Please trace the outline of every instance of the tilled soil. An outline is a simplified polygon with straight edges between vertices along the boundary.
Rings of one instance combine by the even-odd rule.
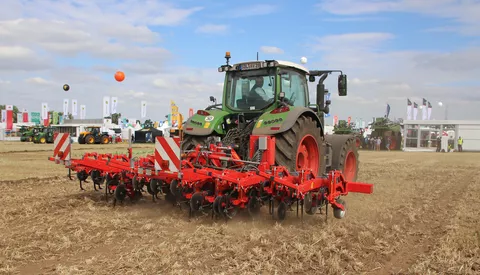
[[[87,191],[80,191],[76,181],[72,182],[66,178],[67,170],[47,160],[52,145],[40,145],[12,143],[0,143],[0,197],[0,273],[13,274],[287,274],[480,274],[480,155],[467,153],[418,153],[361,151],[359,181],[374,183],[374,195],[350,194],[345,197],[348,209],[347,216],[341,220],[334,219],[330,210],[327,223],[324,215],[304,216],[303,222],[293,211],[289,213],[286,221],[278,223],[272,219],[264,208],[260,217],[253,220],[243,212],[230,221],[212,220],[207,212],[188,221],[188,210],[174,207],[165,201],[152,202],[148,195],[136,203],[126,202],[115,207],[105,201],[103,192],[95,192],[91,184],[85,184]],[[89,150],[117,152],[125,149],[125,145],[90,146]],[[80,154],[87,146],[74,145],[74,154]],[[149,152],[154,147],[142,145],[136,151]]]

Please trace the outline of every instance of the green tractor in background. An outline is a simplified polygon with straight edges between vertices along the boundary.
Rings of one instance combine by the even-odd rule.
[[[351,135],[324,135],[324,114],[329,112],[330,101],[323,98],[327,92],[323,83],[332,72],[340,72],[337,85],[339,96],[347,96],[347,76],[338,70],[320,70],[310,71],[301,65],[286,61],[267,60],[246,62],[229,65],[230,54],[226,52],[226,64],[219,67],[218,72],[225,72],[223,98],[222,103],[216,105],[216,98],[209,97],[214,104],[204,110],[200,110],[185,122],[181,151],[193,150],[198,144],[205,145],[219,139],[226,146],[232,146],[242,159],[249,160],[249,135],[267,135],[275,137],[276,150],[275,164],[287,167],[290,171],[309,170],[320,176],[331,170],[341,170],[348,181],[356,181],[359,162],[355,138]],[[317,78],[318,82],[316,89],[316,102],[312,104],[309,100],[308,81],[314,82]]]
[[[21,134],[20,141],[23,142],[32,142],[34,133],[34,128],[36,127],[32,127],[22,126],[19,130],[19,131]]]
[[[355,137],[355,143],[357,147],[357,148],[361,148],[363,143],[362,144],[363,137],[362,132],[360,132],[354,129],[352,124],[350,124],[345,120],[339,120],[337,125],[334,125],[334,129],[333,130],[334,134],[343,135],[351,135]]]
[[[49,143],[54,143],[54,128],[52,127],[44,127],[46,128],[42,128],[35,132],[34,136],[33,137],[33,142],[36,143],[42,144]]]
[[[390,140],[390,150],[401,150],[402,137],[401,132],[401,127],[400,123],[394,122],[385,117],[377,117],[374,122],[370,124],[372,129],[371,137],[382,137],[381,149],[386,149],[386,139],[389,138]]]

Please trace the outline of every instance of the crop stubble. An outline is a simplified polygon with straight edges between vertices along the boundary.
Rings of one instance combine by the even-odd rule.
[[[1,188],[0,229],[0,273],[37,274],[46,273],[69,274],[230,274],[235,272],[242,274],[291,274],[295,273],[326,274],[424,274],[432,273],[467,274],[480,273],[480,191],[478,154],[447,154],[362,151],[359,181],[375,183],[373,195],[351,194],[346,197],[348,212],[345,220],[335,220],[332,215],[326,224],[322,215],[310,216],[304,215],[304,224],[291,212],[283,224],[276,224],[264,211],[261,218],[251,221],[244,212],[228,223],[211,220],[207,214],[187,221],[187,213],[162,201],[153,204],[148,196],[140,202],[113,208],[103,200],[103,192],[94,192],[91,185],[86,185],[88,191],[80,192],[77,181],[71,182],[66,179],[66,169],[47,161],[52,146],[14,143],[0,144],[0,159]],[[74,145],[74,155],[86,151],[125,152],[125,145],[87,146]],[[137,146],[137,152],[149,152],[153,146]]]

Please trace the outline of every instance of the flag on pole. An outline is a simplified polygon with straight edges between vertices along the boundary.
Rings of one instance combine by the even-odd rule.
[[[141,118],[145,118],[147,113],[147,101],[141,101]]]
[[[412,120],[412,101],[409,99],[407,99],[407,120]]]
[[[110,97],[108,96],[104,96],[103,99],[103,117],[109,117],[110,115]]]
[[[77,106],[78,108],[77,104],[78,104],[76,99],[72,99],[72,116],[74,116],[74,117],[78,115],[78,110]]]
[[[69,99],[64,99],[63,110],[64,116],[67,116],[68,115]]]
[[[86,117],[86,105],[80,105],[80,119],[85,119]]]
[[[415,101],[414,103],[413,112],[413,120],[417,120],[418,110],[418,105]]]
[[[424,97],[423,99],[422,108],[422,120],[427,120],[427,101]]]
[[[118,99],[117,97],[112,97],[111,100],[111,112],[112,114],[117,113],[117,109]]]
[[[48,115],[48,104],[46,103],[42,103],[42,107],[41,111],[42,109],[41,115],[43,120],[45,120],[49,118]]]
[[[427,117],[428,120],[432,119],[431,118],[432,106],[430,102],[428,102]]]
[[[385,114],[385,118],[388,118],[390,111],[390,106],[387,102],[386,113]]]
[[[12,130],[13,128],[13,105],[6,105],[6,130]]]

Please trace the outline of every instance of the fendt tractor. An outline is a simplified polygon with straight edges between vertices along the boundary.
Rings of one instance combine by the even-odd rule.
[[[222,144],[233,147],[243,160],[249,159],[249,143],[250,135],[267,135],[275,137],[275,164],[286,167],[291,171],[297,171],[310,169],[317,175],[323,175],[331,170],[341,170],[347,181],[356,181],[359,162],[355,137],[351,135],[324,135],[324,115],[329,113],[330,100],[323,99],[326,93],[324,81],[332,72],[338,72],[338,96],[347,96],[347,77],[341,70],[309,70],[301,65],[286,61],[270,60],[246,62],[229,65],[230,53],[226,52],[226,64],[218,68],[218,72],[225,72],[224,90],[222,103],[209,106],[204,110],[200,110],[188,119],[184,127],[184,137],[181,148],[182,151],[192,150],[199,144],[204,145],[212,139],[220,139]],[[309,100],[308,81],[314,82],[318,78],[316,89],[316,102],[312,104]]]
[[[101,132],[100,127],[96,126],[91,126],[93,127],[86,127],[84,131],[80,133],[80,134],[78,138],[78,143],[81,144],[108,144],[110,141],[110,137],[108,133],[109,132]]]
[[[269,212],[275,219],[284,220],[296,202],[296,214],[318,214],[323,206],[328,217],[328,205],[332,207],[334,218],[345,218],[346,202],[340,198],[352,192],[368,194],[373,193],[373,184],[356,182],[359,162],[355,136],[347,134],[324,135],[324,114],[329,112],[330,101],[324,99],[325,91],[324,81],[332,72],[338,72],[338,96],[347,96],[347,76],[338,70],[308,70],[302,66],[291,62],[271,60],[246,62],[230,65],[230,53],[226,52],[226,64],[219,67],[218,72],[225,72],[225,78],[222,103],[217,104],[215,98],[211,97],[213,104],[191,116],[185,123],[179,136],[169,137],[157,136],[154,154],[134,158],[131,142],[127,154],[101,154],[96,152],[86,153],[80,158],[70,158],[71,146],[66,142],[69,133],[56,134],[54,154],[48,159],[69,168],[69,176],[72,181],[71,171],[75,172],[81,188],[87,178],[91,177],[95,189],[105,183],[105,199],[113,195],[114,203],[121,202],[127,197],[134,201],[141,197],[144,185],[154,201],[160,195],[164,195],[166,200],[177,206],[188,205],[190,218],[194,213],[210,210],[212,217],[233,218],[240,209],[246,209],[251,216],[258,214],[262,206],[268,206]],[[315,104],[309,102],[308,81],[314,82],[318,79]]]

